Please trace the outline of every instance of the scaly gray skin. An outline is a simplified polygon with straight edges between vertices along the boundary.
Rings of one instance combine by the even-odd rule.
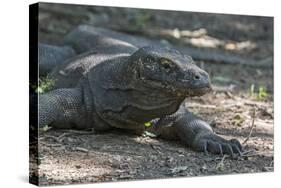
[[[45,76],[57,65],[65,60],[74,56],[75,56],[75,52],[71,47],[67,46],[59,47],[46,44],[39,44],[38,46],[39,54],[40,74],[41,76]]]
[[[193,96],[201,96],[210,90],[210,82],[208,74],[196,66],[191,58],[172,49],[148,46],[139,48],[131,44],[116,38],[105,37],[101,39],[95,34],[90,34],[79,48],[79,42],[69,42],[77,54],[82,53],[78,50],[91,48],[91,51],[67,60],[62,64],[57,66],[50,75],[57,79],[55,90],[39,96],[39,126],[50,125],[55,128],[67,128],[82,129],[93,128],[100,131],[105,131],[114,128],[137,130],[148,130],[162,137],[172,139],[179,139],[185,144],[196,150],[221,154],[225,153],[229,154],[240,153],[242,148],[238,140],[227,140],[215,134],[208,124],[188,111],[183,104],[186,97]],[[151,122],[152,126],[147,128],[143,125],[147,122]],[[72,37],[69,41],[75,41],[75,37]],[[78,28],[77,36],[81,35]],[[92,48],[94,43],[97,48]],[[103,41],[111,41],[104,44]],[[118,48],[114,47],[117,43]]]

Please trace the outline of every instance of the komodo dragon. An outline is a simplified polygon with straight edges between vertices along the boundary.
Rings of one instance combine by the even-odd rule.
[[[39,43],[39,60],[40,72],[44,74],[49,71],[48,76],[55,80],[55,89],[39,96],[39,127],[49,125],[55,128],[74,129],[85,129],[92,128],[97,131],[105,131],[114,128],[149,131],[161,137],[169,139],[179,139],[186,145],[196,150],[218,154],[228,154],[232,155],[241,154],[242,148],[238,140],[234,139],[227,140],[215,134],[209,124],[197,117],[187,110],[184,104],[185,98],[192,96],[200,96],[209,91],[211,87],[209,77],[207,73],[195,65],[191,57],[183,54],[174,49],[163,47],[159,44],[112,31],[95,28],[83,25],[75,29],[66,36],[61,46],[56,46]]]

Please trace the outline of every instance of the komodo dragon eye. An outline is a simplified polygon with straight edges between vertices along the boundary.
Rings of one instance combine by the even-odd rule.
[[[163,68],[166,72],[171,72],[174,67],[173,63],[170,61],[165,59],[161,59],[160,61]]]

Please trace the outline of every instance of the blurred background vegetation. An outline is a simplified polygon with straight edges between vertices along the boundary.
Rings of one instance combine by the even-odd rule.
[[[232,91],[247,93],[251,97],[259,99],[269,98],[273,92],[273,18],[269,17],[234,15],[187,12],[175,11],[142,9],[109,7],[72,5],[64,4],[50,4],[40,3],[39,20],[39,40],[42,42],[58,44],[67,33],[78,25],[85,24],[101,27],[144,37],[159,41],[164,45],[170,44],[181,49],[187,48],[186,53],[191,50],[198,49],[202,51],[203,56],[207,54],[214,57],[213,62],[208,59],[194,57],[198,64],[200,66],[208,71],[215,86],[225,89],[225,87]],[[264,62],[266,69],[262,66],[244,66],[239,63],[240,58],[245,62]],[[216,62],[221,57],[232,62],[230,65],[227,61]]]

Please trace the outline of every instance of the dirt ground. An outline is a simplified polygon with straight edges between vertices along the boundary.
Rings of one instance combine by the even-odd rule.
[[[245,152],[243,157],[232,159],[228,156],[221,156],[196,152],[176,141],[163,140],[146,135],[135,135],[125,131],[116,130],[105,133],[96,133],[83,131],[65,130],[50,130],[39,135],[39,157],[37,161],[32,156],[30,178],[39,177],[40,185],[51,185],[96,182],[179,177],[266,172],[274,171],[273,142],[273,121],[274,117],[273,100],[273,68],[248,67],[240,65],[230,65],[222,63],[201,61],[197,64],[204,68],[210,75],[214,87],[214,91],[201,97],[195,97],[187,99],[187,105],[190,110],[210,123],[216,133],[226,138],[237,138],[243,145]],[[39,15],[39,41],[58,44],[62,36],[78,25],[84,23],[96,26],[104,27],[160,40],[181,47],[210,48],[252,59],[263,59],[273,56],[273,19],[267,17],[209,14],[186,12],[170,12],[151,10],[122,9],[99,7],[68,6],[41,4]],[[36,152],[36,148],[31,145],[31,151]],[[37,162],[39,173],[35,173]],[[166,31],[163,35],[160,31]]]

